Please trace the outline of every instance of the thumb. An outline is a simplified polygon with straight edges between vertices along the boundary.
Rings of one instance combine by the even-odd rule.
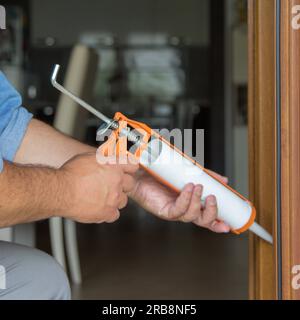
[[[112,164],[116,164],[117,162],[117,157],[114,155],[107,156],[106,153],[102,147],[102,146],[98,148],[96,152],[96,160],[99,164],[103,165]]]

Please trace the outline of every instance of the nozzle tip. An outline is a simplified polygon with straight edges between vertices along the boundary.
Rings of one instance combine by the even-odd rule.
[[[271,244],[273,244],[273,237],[263,228],[258,224],[255,221],[252,226],[251,226],[249,230],[256,234],[258,236]]]

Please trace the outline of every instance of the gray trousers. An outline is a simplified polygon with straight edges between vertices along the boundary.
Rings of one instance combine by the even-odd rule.
[[[33,300],[66,300],[70,299],[70,286],[66,275],[61,267],[52,257],[41,251],[23,246],[1,241],[0,242],[0,300],[22,300],[26,299]]]

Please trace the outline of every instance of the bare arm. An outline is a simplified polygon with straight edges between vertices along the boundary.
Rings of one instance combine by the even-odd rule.
[[[0,227],[47,218],[58,214],[63,209],[67,196],[68,188],[64,185],[64,181],[60,176],[57,170],[50,167],[59,167],[65,162],[77,153],[90,151],[90,147],[84,145],[70,138],[63,135],[40,121],[33,119],[29,125],[21,145],[14,160],[17,164],[4,162],[4,166],[3,171],[0,175]],[[26,165],[21,164],[30,164],[30,166]]]
[[[36,120],[31,120],[21,145],[14,159],[15,163],[4,162],[4,168],[0,175],[0,228],[21,223],[39,220],[55,216],[60,216],[86,223],[103,222],[111,222],[119,218],[119,210],[127,204],[127,192],[131,191],[134,186],[134,182],[131,175],[138,169],[137,165],[99,165],[96,160],[95,148],[83,144],[58,132],[54,129]]]
[[[34,221],[35,220],[48,218],[60,212],[64,207],[64,202],[69,196],[65,193],[69,191],[64,185],[64,181],[58,171],[52,168],[23,166],[4,162],[4,167],[3,171],[0,175],[0,227],[10,226],[19,223]],[[65,198],[61,197],[64,193]]]
[[[65,135],[40,121],[33,119],[29,125],[25,136],[14,160],[16,163],[25,164],[38,164],[47,165],[53,167],[59,167],[65,163],[68,160],[77,154],[89,152],[95,152],[96,149],[73,139]]]

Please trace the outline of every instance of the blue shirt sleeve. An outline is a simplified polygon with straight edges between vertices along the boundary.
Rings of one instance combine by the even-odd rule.
[[[21,97],[8,81],[2,72],[0,72],[0,172],[3,168],[3,160],[13,161],[13,160],[25,134],[27,127],[33,115],[26,110],[26,109],[21,106],[22,102]]]

